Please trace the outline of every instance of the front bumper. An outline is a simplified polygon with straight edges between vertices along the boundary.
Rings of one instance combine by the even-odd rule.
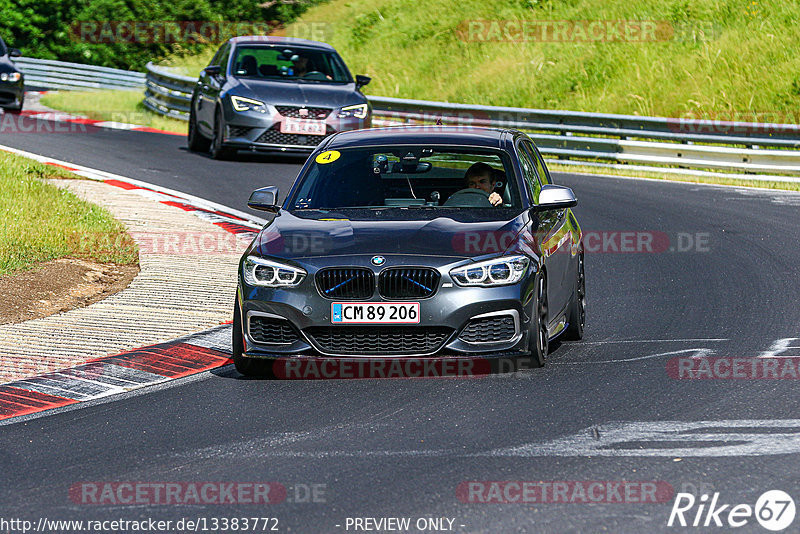
[[[224,107],[226,127],[223,138],[223,145],[235,149],[267,152],[310,153],[325,139],[334,133],[371,127],[371,112],[364,119],[350,118],[337,118],[337,109],[333,109],[325,119],[318,121],[325,124],[325,135],[282,133],[280,129],[286,117],[281,114],[275,106],[267,105],[265,113],[250,111],[240,112],[233,110],[229,102],[225,102]]]
[[[456,285],[449,276],[450,268],[463,263],[450,259],[436,267],[441,276],[436,292],[431,297],[419,299],[385,299],[376,292],[367,300],[330,299],[321,296],[314,282],[316,272],[325,266],[301,265],[309,274],[296,289],[277,289],[249,286],[239,277],[239,300],[244,342],[244,356],[253,358],[314,357],[358,358],[415,357],[508,357],[524,355],[529,351],[535,273],[530,272],[517,284],[492,288],[467,288]],[[331,303],[336,302],[420,302],[420,323],[411,325],[361,325],[333,324],[331,320]],[[264,343],[263,324],[280,325],[289,335],[279,343]],[[352,262],[353,266],[370,267],[377,276],[382,269],[370,266],[368,257]],[[413,266],[413,259],[404,258],[409,266]],[[398,265],[387,256],[389,264]]]

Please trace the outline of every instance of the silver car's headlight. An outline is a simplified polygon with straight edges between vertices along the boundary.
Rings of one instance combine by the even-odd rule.
[[[253,99],[237,96],[231,96],[231,99],[234,110],[241,112],[246,111],[259,111],[266,112],[266,106],[263,102]]]
[[[246,284],[267,287],[296,287],[301,283],[307,274],[306,271],[300,268],[253,256],[248,256],[245,261],[243,267],[243,274]]]
[[[453,269],[449,272],[452,278],[459,286],[470,286],[491,287],[514,284],[520,281],[525,274],[530,262],[529,258],[523,255],[515,255],[496,258]]]
[[[338,118],[347,118],[352,117],[360,119],[366,118],[368,109],[368,104],[359,104],[343,107],[338,114]]]
[[[9,72],[0,74],[0,81],[9,82],[18,82],[21,78],[21,74],[18,72]]]

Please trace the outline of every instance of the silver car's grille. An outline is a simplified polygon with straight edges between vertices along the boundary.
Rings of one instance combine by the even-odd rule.
[[[314,107],[281,106],[275,106],[279,113],[285,117],[298,118],[302,118],[320,120],[326,119],[333,109],[328,108]]]
[[[413,354],[429,354],[439,350],[454,330],[445,327],[407,326],[374,326],[348,326],[310,327],[303,330],[306,335],[310,338],[326,353],[337,355],[368,355],[373,356]]]
[[[277,125],[266,131],[256,139],[256,143],[291,146],[299,146],[313,148],[323,141],[329,135],[334,133],[332,128],[328,125],[326,129],[327,132],[325,136],[317,135],[287,134],[280,132]]]
[[[252,127],[238,126],[228,125],[228,133],[230,138],[241,137],[247,137],[248,135],[253,129]]]
[[[509,315],[497,316],[473,319],[468,323],[459,336],[460,340],[472,343],[508,341],[513,338],[515,333],[515,320],[513,316]]]

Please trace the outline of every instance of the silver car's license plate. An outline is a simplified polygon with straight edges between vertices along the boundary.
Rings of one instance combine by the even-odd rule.
[[[416,302],[392,303],[377,302],[359,303],[338,303],[334,302],[331,306],[331,322],[335,324],[353,323],[382,324],[414,324],[420,322],[420,304]]]

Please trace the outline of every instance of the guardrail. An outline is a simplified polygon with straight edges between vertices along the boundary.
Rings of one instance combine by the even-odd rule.
[[[22,57],[13,59],[16,65],[24,75],[26,87],[33,87],[47,89],[77,90],[98,89],[133,90],[139,90],[145,86],[145,73],[59,61]]]
[[[796,181],[800,179],[784,175],[800,175],[800,125],[683,119],[471,105],[369,96],[373,109],[373,123],[381,125],[419,124],[441,124],[515,128],[528,132],[545,156],[576,164],[620,163],[629,168],[647,168],[642,165],[662,166],[659,170],[686,174],[686,169],[708,169],[752,173],[747,175],[733,174],[729,176],[766,180]],[[171,73],[168,69],[148,64],[145,105],[156,112],[187,120],[191,94],[196,79]]]

